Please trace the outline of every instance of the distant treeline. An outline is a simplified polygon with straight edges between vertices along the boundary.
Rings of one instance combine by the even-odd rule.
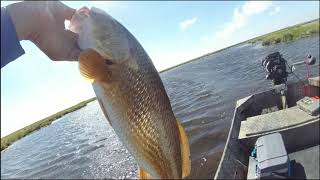
[[[54,114],[50,116],[36,122],[23,128],[12,133],[2,138],[1,139],[1,151],[8,147],[10,145],[14,142],[39,129],[45,126],[46,126],[50,125],[53,121],[69,113],[79,109],[87,105],[88,103],[93,101],[96,100],[96,97],[89,99],[81,102],[69,108]]]

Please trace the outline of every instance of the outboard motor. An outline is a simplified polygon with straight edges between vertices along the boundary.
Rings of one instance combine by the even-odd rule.
[[[290,67],[287,63],[287,62],[282,56],[279,52],[275,52],[268,55],[261,61],[262,64],[267,72],[266,79],[272,80],[275,91],[281,94],[281,98],[283,109],[287,108],[286,93],[287,89],[287,85],[286,85],[288,74],[293,72],[295,70],[295,66],[306,64],[307,66],[315,64],[316,60],[315,56],[309,55],[304,59],[304,61],[294,63]],[[307,79],[310,75],[309,68],[308,70]],[[290,72],[287,72],[287,67],[289,68]]]
[[[286,61],[279,52],[275,52],[275,53],[270,54],[265,58],[262,60],[262,64],[265,68],[265,69],[268,74],[266,75],[266,79],[272,80],[273,81],[273,85],[279,85],[287,82],[288,73],[286,70]]]
[[[286,69],[287,62],[286,61],[279,52],[269,54],[266,58],[265,57],[262,61],[262,66],[264,66],[266,71],[268,74],[266,75],[266,79],[272,80],[274,88],[276,92],[281,94],[281,98],[282,106],[283,109],[287,108],[286,93],[287,89],[286,82],[287,81],[288,73]]]

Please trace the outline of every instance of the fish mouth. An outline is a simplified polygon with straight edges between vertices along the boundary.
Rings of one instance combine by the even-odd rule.
[[[70,22],[69,29],[71,31],[75,33],[79,33],[81,31],[84,20],[90,16],[90,10],[87,6],[83,7],[77,10],[72,17]]]
[[[97,8],[92,7],[90,10],[88,7],[82,7],[76,11],[71,20],[69,26],[69,30],[79,35],[78,42],[79,47],[83,50],[90,48],[93,49],[106,59],[106,64],[121,63],[129,59],[130,55],[131,55],[129,42],[130,38],[128,33],[122,25],[105,12]]]

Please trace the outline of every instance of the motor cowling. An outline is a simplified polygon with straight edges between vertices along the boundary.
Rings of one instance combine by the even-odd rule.
[[[268,55],[262,60],[262,66],[264,66],[266,71],[268,74],[266,75],[266,79],[272,80],[274,85],[277,85],[285,83],[287,81],[288,73],[286,69],[286,61],[279,52],[275,52]]]

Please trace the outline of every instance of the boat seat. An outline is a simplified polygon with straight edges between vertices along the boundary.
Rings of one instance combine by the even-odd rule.
[[[319,179],[319,160],[320,150],[319,145],[305,149],[289,154],[289,157],[291,161],[291,171],[292,177],[296,178],[297,179]]]
[[[319,121],[319,115],[315,116],[312,116],[302,110],[299,107],[295,106],[290,108],[270,113],[252,117],[247,118],[246,120],[241,122],[240,132],[238,138],[241,139],[250,138],[248,137],[266,134],[268,134],[274,131],[280,131],[306,123],[315,121]]]

